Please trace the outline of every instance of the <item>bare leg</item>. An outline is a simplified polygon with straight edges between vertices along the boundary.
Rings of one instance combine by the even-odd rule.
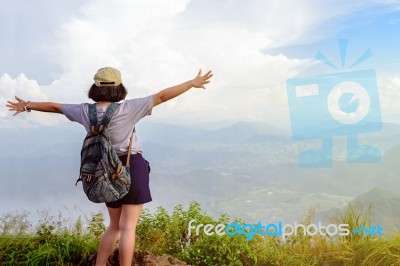
[[[122,208],[108,208],[110,219],[110,224],[107,229],[104,233],[100,242],[97,255],[96,262],[96,266],[105,266],[109,257],[113,250],[115,246],[116,240],[118,239],[120,232],[119,223],[121,215]]]
[[[120,266],[130,266],[132,263],[135,245],[136,227],[141,211],[143,207],[143,203],[139,205],[122,205],[122,209],[119,226],[121,234],[120,239],[119,246],[120,262]]]

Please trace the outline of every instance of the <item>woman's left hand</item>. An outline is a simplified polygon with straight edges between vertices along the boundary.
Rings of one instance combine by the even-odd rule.
[[[26,103],[24,100],[16,96],[15,97],[18,102],[15,102],[7,101],[6,107],[10,108],[9,109],[9,111],[14,111],[16,112],[12,115],[14,116],[18,115],[18,114],[25,111],[24,107]]]

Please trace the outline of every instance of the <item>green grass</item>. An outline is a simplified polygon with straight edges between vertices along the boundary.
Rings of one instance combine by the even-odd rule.
[[[137,230],[137,248],[141,250],[148,250],[157,255],[168,254],[183,260],[192,265],[322,265],[326,266],[333,265],[400,265],[400,233],[382,237],[372,236],[365,234],[356,235],[352,234],[343,237],[307,236],[301,234],[289,237],[284,241],[279,237],[268,237],[256,236],[248,242],[244,236],[213,235],[208,237],[202,233],[196,237],[195,232],[188,236],[188,224],[190,220],[195,219],[197,224],[227,224],[231,221],[227,215],[223,215],[216,219],[211,217],[201,210],[200,204],[193,201],[186,210],[180,204],[170,213],[160,206],[154,214],[144,209]],[[80,218],[71,226],[67,228],[61,216],[57,219],[53,217],[44,216],[34,228],[27,219],[27,214],[5,214],[0,219],[0,265],[83,265],[89,256],[95,253],[101,236],[105,229],[103,217],[101,213],[94,214],[87,222],[86,228]],[[349,228],[356,228],[363,225],[369,226],[370,208],[363,212],[356,208],[349,206],[344,214],[333,221],[337,223],[344,223],[349,224]],[[307,225],[312,221],[314,210],[311,209],[302,222]]]
[[[244,236],[220,236],[216,235],[208,236],[203,234],[187,236],[189,220],[195,219],[197,224],[228,224],[229,216],[223,215],[217,219],[212,218],[202,211],[198,203],[192,202],[186,211],[181,205],[176,206],[170,215],[162,207],[152,214],[147,211],[141,216],[138,232],[138,244],[140,249],[148,250],[160,255],[166,253],[177,257],[193,265],[324,265],[400,265],[400,233],[384,237],[368,235],[364,233],[357,235],[351,233],[347,236],[305,236],[301,234],[287,238],[285,242],[279,237],[265,237],[257,236],[248,242]],[[346,211],[341,217],[334,219],[336,224],[348,224],[350,229],[370,225],[370,219],[371,207],[364,212],[349,205]],[[306,225],[311,223],[315,210],[311,209],[302,223]]]
[[[101,214],[95,214],[89,224],[88,228],[84,229],[81,218],[77,219],[73,225],[68,228],[64,226],[65,220],[61,220],[61,215],[59,215],[59,219],[55,220],[54,217],[44,214],[37,226],[33,228],[26,219],[27,214],[6,214],[0,219],[2,223],[0,226],[1,231],[0,238],[0,265],[79,265],[84,263],[90,255],[95,253],[97,249],[99,236],[98,232],[93,229],[104,223]]]

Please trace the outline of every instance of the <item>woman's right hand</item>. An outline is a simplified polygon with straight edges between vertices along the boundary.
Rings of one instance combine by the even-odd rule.
[[[213,75],[211,70],[206,73],[206,74],[202,76],[202,70],[200,69],[197,76],[192,80],[192,87],[197,88],[201,88],[205,89],[205,84],[207,84],[211,81],[209,80]]]

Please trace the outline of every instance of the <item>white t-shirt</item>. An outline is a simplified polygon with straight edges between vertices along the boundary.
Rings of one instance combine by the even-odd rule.
[[[110,137],[110,142],[118,155],[123,155],[129,153],[127,152],[129,145],[130,137],[135,124],[142,118],[151,114],[153,106],[153,95],[143,98],[138,98],[126,100],[120,104],[108,126]],[[90,124],[88,114],[88,103],[81,104],[62,104],[61,111],[69,120],[77,122],[83,125],[88,133],[90,129]],[[132,143],[131,154],[143,153],[137,138],[136,133],[134,133]],[[107,107],[97,107],[98,121],[101,121]]]

